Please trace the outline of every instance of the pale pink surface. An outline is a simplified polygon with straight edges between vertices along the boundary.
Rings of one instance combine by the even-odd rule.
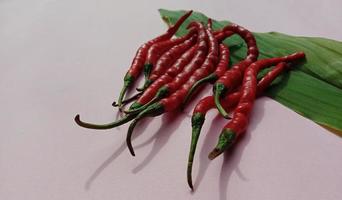
[[[341,20],[341,1],[270,1],[232,2],[218,1],[214,3],[194,1],[171,1],[167,3],[148,1],[101,1],[5,0],[0,2],[0,92],[1,127],[0,140],[0,200],[24,200],[97,199],[105,200],[114,199],[244,199],[275,199],[280,200],[297,199],[337,200],[342,199],[341,187],[342,183],[342,139],[268,98],[262,98],[257,101],[246,137],[238,144],[233,152],[209,163],[207,157],[225,121],[216,116],[216,112],[210,112],[200,140],[194,166],[195,192],[191,194],[186,183],[186,163],[190,139],[190,107],[177,117],[171,114],[141,123],[134,133],[140,136],[133,141],[136,148],[136,158],[131,157],[124,143],[127,126],[105,131],[88,130],[77,126],[72,119],[79,112],[83,120],[94,122],[109,122],[115,118],[116,112],[110,105],[122,85],[122,78],[138,46],[143,42],[165,30],[157,11],[160,7],[172,9],[192,9],[201,11],[216,19],[229,19],[254,31],[278,31],[296,35],[319,36],[342,40]]]

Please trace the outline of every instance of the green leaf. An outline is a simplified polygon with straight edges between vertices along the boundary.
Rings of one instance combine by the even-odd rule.
[[[270,32],[266,33],[254,33],[260,52],[259,59],[282,56],[301,51],[305,52],[306,56],[306,61],[296,66],[294,70],[284,75],[280,81],[276,81],[266,92],[268,96],[300,114],[310,119],[323,126],[329,130],[342,136],[342,42],[316,37],[304,37],[292,36],[275,32]],[[232,48],[232,62],[234,63],[244,58],[246,54],[246,46],[241,38],[234,36],[223,41]],[[186,11],[173,11],[161,9],[159,11],[163,19],[168,25],[172,25]],[[177,33],[179,37],[187,32],[186,27],[189,22],[195,20],[206,24],[208,17],[198,12],[194,12],[182,26]],[[229,21],[219,21],[213,20],[213,29],[219,29],[230,23]]]

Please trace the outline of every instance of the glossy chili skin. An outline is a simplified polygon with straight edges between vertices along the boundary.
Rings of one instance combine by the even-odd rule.
[[[229,121],[220,134],[218,143],[213,151],[209,154],[209,158],[213,159],[219,155],[232,145],[241,134],[244,133],[247,127],[250,114],[252,110],[257,90],[257,73],[263,68],[271,66],[275,64],[280,63],[284,65],[283,61],[293,61],[304,58],[305,54],[302,52],[292,54],[281,58],[275,58],[260,60],[254,63],[246,69],[242,83],[241,92],[241,96],[239,102],[234,111],[232,119]]]
[[[198,34],[199,40],[199,48],[191,62],[185,67],[181,73],[177,74],[177,75],[172,82],[164,86],[163,90],[168,90],[168,92],[166,92],[170,94],[177,90],[180,86],[188,80],[195,70],[199,68],[203,63],[205,60],[208,49],[208,43],[207,45],[208,37],[205,27],[200,23],[196,22],[193,22],[189,25],[192,26],[198,27],[199,31],[200,30]]]
[[[186,105],[192,95],[193,92],[201,85],[206,82],[208,82],[208,79],[212,79],[214,78],[211,76],[215,76],[218,74],[222,74],[228,69],[229,65],[229,58],[230,54],[229,52],[229,48],[224,45],[225,44],[220,44],[219,47],[219,62],[216,67],[216,70],[211,74],[197,81],[192,87],[186,95],[186,96],[183,102],[182,101],[182,106],[183,108],[185,104]]]
[[[221,114],[226,118],[230,118],[229,117],[227,113],[222,106],[218,105],[217,100],[224,92],[228,88],[236,88],[237,85],[239,85],[239,81],[241,74],[241,72],[245,70],[246,67],[242,67],[242,65],[240,66],[241,68],[240,69],[236,68],[235,70],[231,69],[226,72],[215,84],[218,87],[214,88],[217,90],[214,93],[215,102],[216,106]],[[306,56],[304,54],[303,52],[299,52],[286,56],[267,59],[257,61],[252,64],[266,62],[269,64],[266,66],[274,65],[281,62],[288,62],[295,61]]]
[[[169,106],[167,106],[166,110],[171,109],[168,111],[171,111],[179,107],[180,105],[184,100],[186,96],[186,95],[192,87],[196,82],[214,71],[219,59],[218,57],[219,55],[219,46],[217,41],[210,29],[207,29],[207,33],[209,37],[209,53],[201,67],[194,72],[191,76],[189,80],[187,80],[185,84],[181,86],[179,90],[175,91],[170,97],[173,96],[181,98],[181,101],[179,105],[177,99],[177,103],[173,103]],[[179,93],[181,94],[176,94]]]
[[[214,85],[214,91],[215,95],[216,105],[218,109],[222,115],[227,115],[222,108],[219,102],[219,100],[225,92],[230,92],[228,91],[234,89],[242,82],[243,74],[246,68],[252,63],[257,60],[259,53],[256,41],[252,33],[248,30],[240,26],[235,24],[231,24],[223,28],[222,32],[233,32],[239,35],[246,42],[247,46],[247,55],[245,59],[234,65],[228,70],[223,74],[218,74],[218,76],[214,75],[214,79],[218,79]]]
[[[148,50],[153,44],[170,39],[177,31],[183,22],[191,15],[192,11],[190,11],[186,13],[186,14],[179,18],[179,19],[175,24],[175,25],[169,28],[166,33],[155,38],[145,43],[141,46],[139,47],[133,60],[131,66],[127,72],[124,78],[124,85],[120,93],[119,99],[118,101],[119,107],[121,107],[122,101],[128,87],[133,84],[137,77],[139,76],[143,69]]]
[[[144,109],[149,105],[166,96],[177,90],[185,81],[189,79],[189,78],[195,70],[201,66],[205,59],[206,54],[208,50],[208,46],[207,42],[208,40],[208,36],[205,27],[201,23],[197,22],[191,22],[188,27],[195,27],[198,31],[198,35],[197,50],[191,61],[186,65],[180,73],[176,74],[171,81],[161,87],[156,91],[156,95],[152,96],[144,96],[149,99],[148,103],[143,104],[137,103],[133,105],[134,109],[130,109],[129,113],[130,112],[138,112],[143,109]],[[150,91],[153,92],[155,91]]]
[[[286,67],[285,65],[281,64],[282,65],[277,65],[275,68],[270,71],[261,79],[257,85],[257,95],[260,95],[271,83]],[[276,58],[266,59],[258,61],[254,64],[260,65],[264,67],[266,67],[278,64],[278,63],[282,63],[287,62],[287,63],[296,61],[305,57],[304,53],[300,52],[298,53],[292,54],[287,56]],[[208,110],[214,108],[215,104],[213,96],[208,96],[199,101],[199,102],[195,107],[193,112],[193,116],[194,115],[198,114],[205,115]],[[226,96],[222,99],[221,100],[223,107],[228,109],[236,105],[241,96],[241,91],[237,91]]]
[[[137,122],[142,118],[149,116],[155,116],[160,115],[164,113],[176,110],[181,104],[184,99],[186,94],[188,91],[196,81],[209,74],[216,69],[215,68],[218,61],[218,44],[215,38],[212,33],[208,30],[206,32],[209,36],[209,52],[203,64],[189,77],[181,87],[169,96],[160,100],[158,102],[151,105],[141,112],[132,123],[129,128],[126,140],[129,149],[132,155],[135,155],[131,142],[131,136],[134,128]]]
[[[192,178],[192,166],[197,144],[205,118],[207,112],[215,107],[215,102],[213,96],[208,96],[199,101],[199,102],[196,106],[193,111],[192,120],[192,132],[190,149],[188,159],[187,174],[187,178],[188,184],[192,190],[193,189]],[[270,71],[258,82],[257,89],[257,96],[261,95],[266,88],[270,85],[277,76],[285,70],[286,66],[285,64],[278,64],[275,68]],[[227,110],[230,110],[237,105],[242,94],[241,91],[237,91],[226,96],[221,101],[222,106]]]
[[[184,35],[184,36],[173,39],[171,39],[159,42],[156,43],[151,46],[148,51],[145,64],[150,64],[154,66],[155,66],[158,60],[163,54],[176,45],[178,45],[188,40],[193,36],[196,31],[194,29],[190,29],[188,34]]]
[[[251,32],[244,28],[235,24],[230,24],[232,25],[227,26],[223,29],[219,31],[215,32],[215,36],[219,42],[221,42],[226,38],[232,35],[232,34],[236,34],[243,38],[247,45],[247,54],[246,58],[233,66],[231,70],[228,70],[228,66],[225,68],[219,68],[214,72],[206,77],[196,82],[187,95],[184,104],[186,104],[193,92],[194,93],[197,89],[197,88],[205,83],[210,82],[214,82],[219,78],[224,75],[225,72],[231,71],[229,75],[233,73],[237,73],[234,71],[244,70],[244,68],[256,60],[258,56],[258,50],[255,39]],[[225,88],[222,86],[218,87],[221,88]],[[217,85],[213,87],[216,89]],[[220,107],[220,104],[218,103],[218,107]],[[216,92],[220,92],[219,90]],[[218,102],[218,98],[217,101]]]
[[[178,59],[190,48],[193,46],[197,38],[197,36],[192,34],[193,36],[184,41],[185,42],[174,46],[164,53],[163,54],[156,62],[153,66],[154,66],[150,75],[144,84],[144,88],[146,88],[157,79],[165,73],[170,66]]]
[[[175,76],[181,71],[182,71],[185,66],[189,63],[194,56],[198,49],[198,45],[196,45],[192,47],[179,58],[172,66],[172,67],[167,70],[166,73],[153,82],[144,92],[140,98],[133,104],[131,105],[130,109],[134,109],[146,104],[147,103],[151,100],[153,96],[155,96],[159,88],[168,83],[172,81]]]
[[[189,40],[194,41],[193,35],[197,32],[192,27],[186,35],[178,38],[162,41],[154,44],[150,47],[148,51],[147,56],[144,67],[144,71],[145,81],[142,88],[137,89],[143,91],[151,82],[150,75],[154,76],[154,81],[156,76],[158,77],[165,72],[164,70],[170,65],[170,61],[173,61],[183,53],[186,49],[184,45],[178,46],[181,44]],[[187,46],[189,49],[189,44]],[[175,49],[176,46],[176,51]]]

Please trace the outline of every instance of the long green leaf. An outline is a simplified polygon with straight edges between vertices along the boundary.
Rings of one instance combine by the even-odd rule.
[[[267,33],[254,33],[260,52],[260,59],[287,55],[299,51],[304,51],[306,55],[306,61],[302,63],[289,73],[287,74],[267,91],[267,95],[272,98],[291,109],[342,136],[342,42],[332,40],[323,38],[311,37],[297,37],[275,32],[269,32]],[[243,58],[246,54],[246,50],[244,42],[237,36],[233,36],[224,41],[227,45],[237,47],[232,49],[232,62],[234,63]],[[173,11],[161,9],[159,11],[164,21],[169,25],[174,24],[180,16],[184,14],[184,11]],[[208,17],[195,11],[176,34],[179,36],[183,35],[187,32],[186,27],[190,21],[200,21],[206,24]],[[213,29],[220,29],[231,22],[226,21],[219,21],[213,20]]]

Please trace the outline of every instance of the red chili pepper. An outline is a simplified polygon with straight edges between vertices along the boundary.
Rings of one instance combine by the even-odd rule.
[[[229,48],[224,45],[225,44],[220,44],[220,61],[217,66],[215,72],[214,72],[210,75],[196,82],[189,91],[189,92],[186,96],[184,102],[182,103],[182,107],[187,104],[187,103],[192,95],[193,92],[201,85],[209,79],[212,79],[213,74],[222,74],[228,69],[229,65]]]
[[[227,92],[228,92],[233,89],[234,89],[240,84],[243,77],[243,73],[247,67],[246,63],[248,63],[248,61],[244,63],[242,63],[233,67],[229,70],[225,72],[225,74],[219,78],[214,85],[214,90],[215,104],[219,111],[225,118],[229,118],[228,114],[224,109],[220,103],[219,99]],[[302,56],[301,55],[300,53],[296,53],[288,56],[276,58],[272,58],[268,60],[274,64],[281,62],[290,62],[298,59],[298,55]]]
[[[147,42],[141,46],[139,48],[133,60],[130,68],[126,74],[124,78],[124,85],[120,93],[119,100],[118,98],[118,103],[119,107],[121,107],[123,98],[125,94],[127,89],[132,85],[143,69],[147,53],[149,48],[155,43],[170,39],[177,31],[183,22],[191,15],[192,11],[188,11],[187,13],[180,18],[179,19],[175,24],[175,25],[169,28],[166,33],[155,38]]]
[[[192,47],[177,60],[172,66],[172,67],[167,70],[165,74],[164,74],[156,80],[146,89],[142,95],[137,101],[132,104],[129,110],[133,110],[138,108],[146,104],[152,99],[151,97],[155,96],[159,88],[168,83],[172,81],[175,76],[184,69],[184,68],[191,60],[193,58],[199,47],[200,46],[196,45]]]
[[[187,171],[187,178],[188,184],[192,190],[193,189],[192,178],[192,166],[197,144],[205,118],[206,113],[211,109],[216,107],[215,106],[214,96],[208,96],[199,101],[199,102],[194,109],[192,117],[192,131],[190,151],[189,153]],[[257,96],[260,96],[267,87],[272,83],[274,79],[278,77],[279,74],[283,72],[286,67],[286,64],[278,64],[275,68],[270,71],[258,82],[257,89]],[[227,110],[231,110],[238,103],[242,93],[241,90],[228,95],[223,99],[221,101],[222,106]]]
[[[218,37],[219,40],[222,40],[231,35],[235,33],[237,34],[244,39],[247,45],[247,54],[246,59],[238,63],[232,67],[232,70],[244,70],[243,66],[247,66],[256,60],[258,56],[258,50],[255,39],[251,32],[244,28],[235,24],[230,24],[232,25],[227,26],[220,31],[222,32],[217,32],[215,37]],[[227,71],[227,68],[220,68],[208,76],[198,81],[193,87],[190,91],[184,103],[185,105],[191,96],[193,92],[195,92],[197,88],[201,86],[203,84],[209,82],[214,82],[220,77]]]
[[[244,133],[248,125],[249,116],[252,110],[257,90],[257,73],[263,68],[274,65],[276,61],[282,60],[279,58],[272,58],[268,59],[260,60],[254,63],[249,67],[245,71],[241,89],[242,93],[238,104],[234,111],[232,119],[229,121],[220,134],[218,143],[214,149],[209,155],[209,159],[213,159],[222,153],[231,146],[242,133]],[[285,57],[287,62],[290,57],[291,62],[293,58],[300,59],[305,57],[305,53],[300,52]],[[279,62],[284,62],[283,60]]]
[[[171,81],[173,78],[175,76],[183,69],[186,64],[190,62],[190,61],[194,56],[194,54],[198,51],[199,47],[199,45],[195,45],[184,54],[176,62],[166,73],[166,74],[161,77],[157,80],[149,87],[147,89],[139,99],[138,101],[142,102],[147,101],[147,102],[150,100],[144,100],[150,96],[148,95],[154,96],[159,88],[166,83]],[[102,124],[104,125],[97,124],[87,123],[80,120],[80,116],[78,114],[75,118],[76,123],[80,126],[85,127],[83,128],[98,129],[110,129],[119,126],[132,120],[136,117],[138,113],[133,113],[125,116],[121,119],[107,124]],[[143,105],[145,104],[140,104],[136,102],[132,104],[131,108],[134,108],[134,105]]]
[[[171,54],[175,54],[173,47],[178,46],[183,43],[190,39],[196,33],[196,29],[190,29],[188,33],[188,34],[185,35],[181,37],[160,42],[157,43],[151,46],[147,54],[146,63],[145,61],[144,70],[145,82],[141,88],[137,88],[138,91],[143,91],[148,85],[149,78],[151,74],[155,73],[155,71],[162,71],[162,69],[157,69],[155,68],[160,68],[160,61],[158,67],[158,61],[160,60],[164,62],[165,62],[165,56],[171,53]],[[173,55],[169,55],[167,59],[170,60],[170,56],[174,56]],[[179,47],[178,48],[180,52],[183,49]],[[162,64],[163,67],[167,64]],[[194,40],[193,38],[192,41]]]
[[[201,67],[197,69],[185,83],[176,91],[166,98],[162,99],[158,102],[151,105],[144,110],[134,119],[129,128],[126,139],[127,145],[130,151],[133,156],[135,155],[131,142],[131,137],[135,126],[139,120],[145,117],[150,116],[157,116],[163,114],[164,112],[168,112],[173,111],[179,107],[184,99],[186,94],[195,82],[207,75],[213,71],[218,60],[218,45],[215,38],[209,30],[208,30],[206,31],[209,36],[209,41],[210,39],[209,46],[209,53]]]
[[[179,44],[174,46],[164,53],[159,59],[153,66],[155,66],[152,70],[151,75],[147,76],[147,78],[142,88],[141,89],[142,91],[146,89],[150,84],[162,75],[163,75],[168,68],[170,66],[187,50],[192,46],[196,40],[197,36],[192,34],[192,37],[189,38],[182,43]]]
[[[146,108],[153,103],[159,100],[160,99],[165,97],[177,90],[182,84],[186,82],[195,70],[200,67],[205,60],[205,54],[206,56],[208,46],[206,41],[207,41],[208,36],[205,28],[201,23],[197,22],[193,22],[189,24],[189,27],[196,27],[198,30],[198,49],[195,55],[189,64],[185,67],[181,73],[177,74],[171,82],[169,82],[160,88],[155,88],[159,90],[157,91],[155,96],[149,96],[149,102],[145,104],[141,105],[142,104],[135,104],[134,106],[135,108],[128,111],[128,113],[134,113],[139,112]]]

